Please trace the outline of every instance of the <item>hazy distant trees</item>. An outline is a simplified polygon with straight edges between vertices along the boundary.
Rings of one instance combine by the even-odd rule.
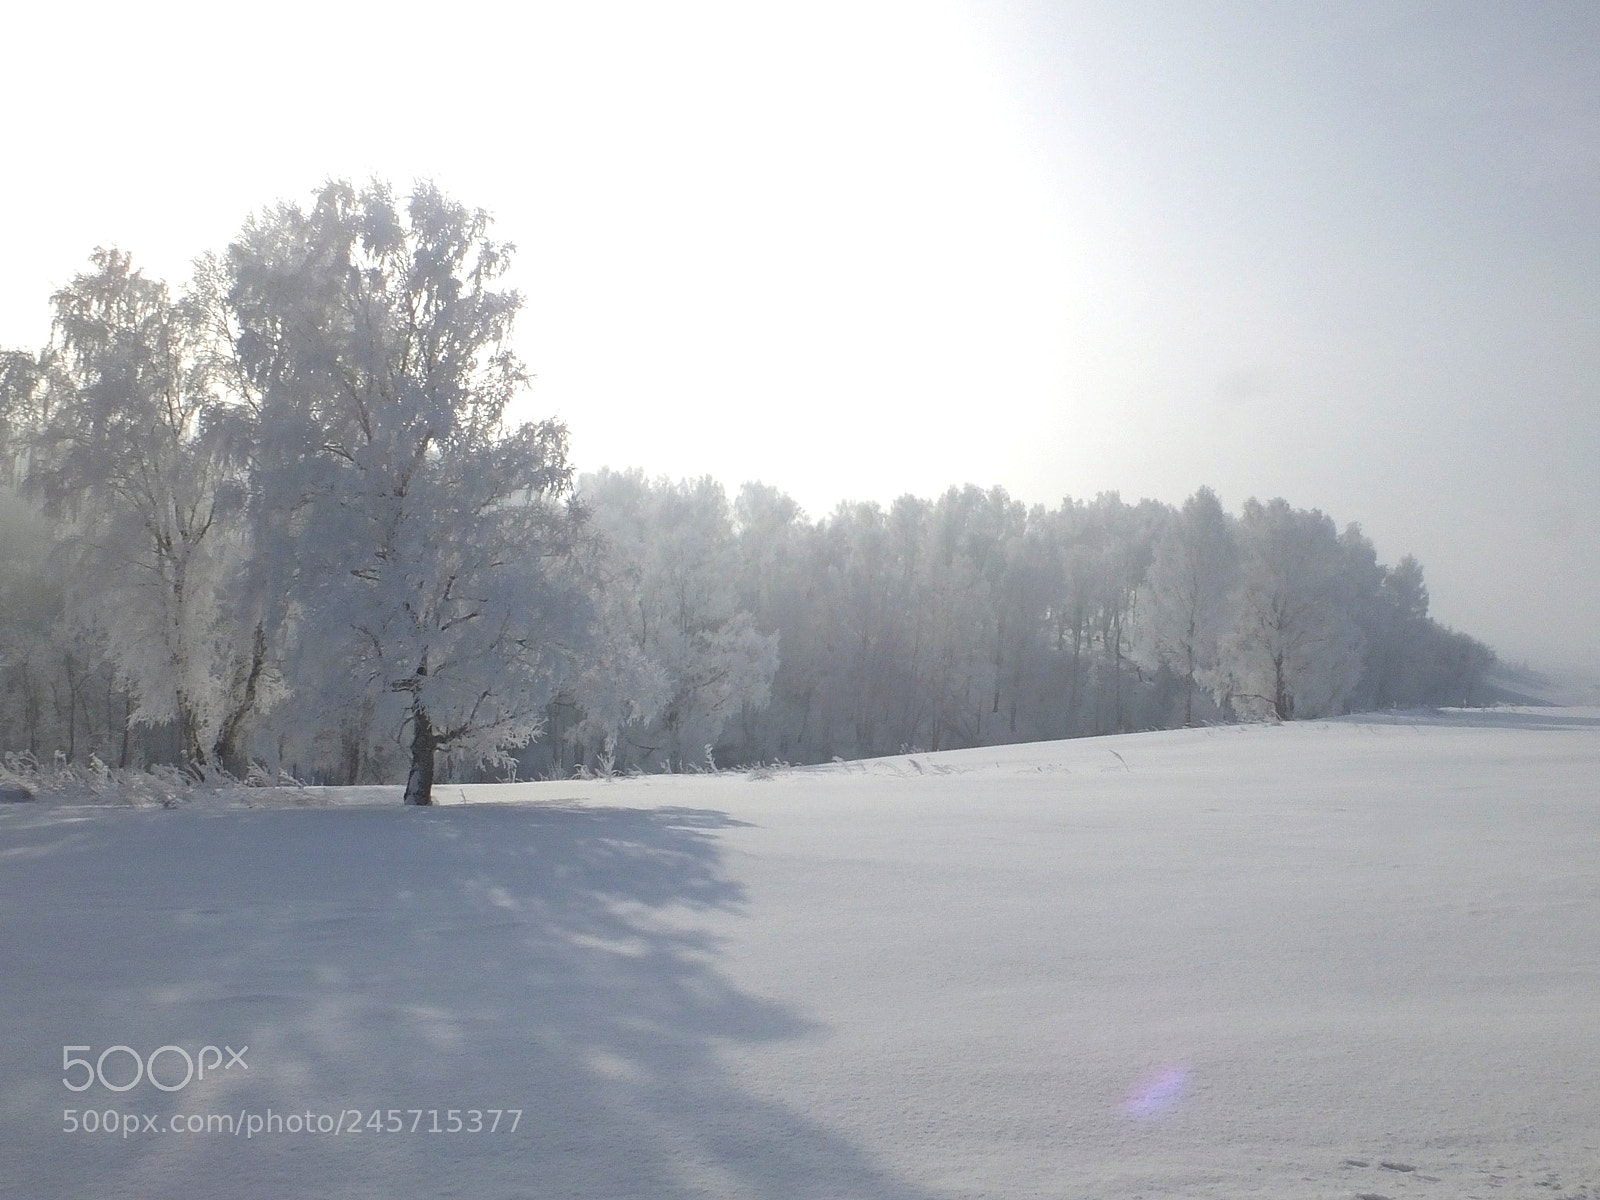
[[[1243,560],[1233,622],[1225,647],[1225,695],[1246,711],[1259,710],[1285,721],[1295,716],[1319,716],[1339,711],[1358,680],[1364,642],[1355,618],[1361,607],[1360,579],[1345,569],[1347,560],[1332,521],[1320,512],[1295,510],[1280,498],[1264,504],[1252,499],[1246,502],[1238,530]]]
[[[1221,660],[1221,643],[1233,613],[1238,571],[1238,549],[1228,517],[1214,492],[1202,487],[1164,524],[1145,585],[1146,600],[1142,612],[1146,659],[1154,665],[1167,668],[1182,681],[1184,725],[1193,724],[1196,687],[1215,685]]]
[[[406,781],[406,800],[427,803],[435,772],[689,769],[712,762],[807,761],[1082,735],[1257,716],[1284,720],[1383,705],[1478,702],[1494,656],[1483,644],[1433,622],[1421,566],[1409,556],[1388,569],[1360,530],[1281,501],[1247,501],[1236,517],[1206,488],[1177,508],[1111,494],[1029,508],[1000,490],[968,486],[882,505],[846,502],[814,521],[778,490],[750,483],[731,505],[719,484],[602,470],[574,486],[561,425],[506,419],[527,378],[507,344],[520,299],[501,285],[510,250],[488,238],[488,218],[421,185],[402,201],[384,187],[330,183],[307,208],[285,203],[258,215],[176,295],[108,250],[55,296],[53,336],[44,350],[0,355],[0,750],[116,765],[178,762],[198,773],[286,770],[328,782]]]
[[[999,489],[954,488],[935,500],[905,496],[889,507],[846,503],[815,522],[770,486],[746,485],[734,505],[735,535],[726,538],[719,503],[697,511],[684,500],[715,485],[676,484],[608,473],[585,485],[584,496],[615,547],[612,603],[633,611],[641,634],[661,585],[645,581],[646,547],[699,543],[695,569],[736,583],[738,606],[779,649],[770,687],[751,686],[716,742],[718,761],[806,761],[1065,736],[1262,715],[1285,719],[1336,712],[1368,700],[1367,684],[1388,599],[1421,584],[1414,562],[1387,573],[1354,526],[1340,534],[1323,514],[1251,501],[1235,518],[1204,488],[1177,511],[1148,501],[1129,506],[1114,494],[1027,510]],[[1412,604],[1405,622],[1395,624],[1383,653],[1402,643],[1418,665],[1406,677],[1433,681],[1405,702],[1459,702],[1454,663],[1467,662],[1479,685],[1492,659],[1485,648],[1469,656]],[[537,769],[594,764],[595,755],[573,740],[567,758],[542,754]]]
[[[646,479],[641,472],[601,472],[580,481],[581,503],[603,545],[607,585],[602,607],[605,641],[627,646],[654,670],[640,678],[639,692],[609,719],[599,719],[578,700],[587,723],[574,729],[576,739],[589,738],[615,767],[653,769],[699,763],[743,708],[764,705],[777,660],[776,637],[761,635],[739,603],[740,562],[729,505],[720,485],[709,479],[682,482]]]
[[[1204,488],[1177,510],[1146,501],[1130,506],[1114,494],[1027,510],[999,490],[952,489],[934,502],[906,496],[890,507],[846,504],[814,523],[772,488],[750,484],[736,504],[742,601],[762,631],[778,636],[780,653],[769,702],[725,734],[723,757],[803,761],[1105,732],[1262,715],[1283,719],[1327,714],[1370,703],[1461,703],[1480,697],[1492,654],[1479,643],[1441,628],[1419,610],[1420,568],[1410,559],[1388,572],[1356,526],[1339,533],[1325,515],[1251,500],[1235,518]],[[1403,689],[1392,665],[1384,685],[1369,683],[1380,654],[1405,666]]]
[[[1371,646],[1354,702],[1361,707],[1384,707],[1433,703],[1474,704],[1483,702],[1485,675],[1495,660],[1489,648],[1469,636],[1438,625],[1428,616],[1430,600],[1421,564],[1408,554],[1393,568],[1384,571],[1369,617],[1368,639]]]

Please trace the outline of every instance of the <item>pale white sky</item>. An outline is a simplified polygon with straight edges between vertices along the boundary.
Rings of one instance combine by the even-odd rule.
[[[843,497],[885,500],[971,481],[1045,504],[1108,489],[1175,502],[1209,482],[1232,508],[1252,493],[1362,521],[1388,562],[1411,550],[1426,564],[1437,614],[1516,656],[1600,658],[1600,208],[1600,9],[1574,5],[1063,4],[1037,0],[851,0],[847,3],[367,4],[332,1],[256,7],[55,5],[5,17],[0,122],[11,170],[0,196],[0,345],[33,345],[46,335],[47,299],[99,243],[119,245],[174,282],[195,254],[224,246],[248,212],[278,198],[304,198],[326,176],[424,178],[497,216],[496,234],[519,244],[517,283],[528,300],[519,347],[537,376],[529,415],[558,414],[571,425],[575,462],[774,483],[819,515]]]

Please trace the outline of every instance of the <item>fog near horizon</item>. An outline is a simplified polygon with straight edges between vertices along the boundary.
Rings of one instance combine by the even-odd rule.
[[[1246,495],[1277,496],[1362,524],[1386,562],[1414,552],[1426,566],[1435,613],[1514,658],[1600,660],[1592,616],[1600,586],[1596,187],[1600,180],[1600,15],[1580,7],[1168,5],[1105,11],[1090,5],[877,3],[680,9],[463,6],[450,16],[463,33],[454,59],[421,35],[433,17],[422,6],[289,5],[225,21],[183,5],[22,16],[16,37],[38,50],[0,85],[7,134],[31,150],[29,188],[6,193],[0,346],[32,346],[44,338],[48,296],[101,244],[117,244],[177,284],[193,255],[224,246],[248,212],[334,177],[424,178],[497,216],[495,234],[520,246],[521,352],[537,376],[527,416],[558,415],[572,427],[574,463],[772,483],[819,517],[839,499],[931,495],[969,480],[1045,504],[1107,490],[1175,502],[1207,483],[1235,510]],[[435,98],[414,93],[418,55],[428,77],[450,80]]]

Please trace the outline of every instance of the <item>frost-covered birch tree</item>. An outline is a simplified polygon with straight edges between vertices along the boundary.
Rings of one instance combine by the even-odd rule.
[[[1225,669],[1214,685],[1220,694],[1283,720],[1336,713],[1355,687],[1361,668],[1362,636],[1354,618],[1355,607],[1345,552],[1331,519],[1318,511],[1295,510],[1281,498],[1263,504],[1253,498],[1245,503],[1238,527],[1243,557],[1235,618],[1223,654]]]
[[[778,655],[777,636],[761,634],[739,603],[740,562],[730,506],[721,485],[708,478],[679,483],[647,480],[641,472],[600,472],[582,480],[582,496],[605,543],[613,584],[603,607],[608,644],[630,647],[653,671],[633,674],[647,688],[621,710],[627,718],[601,730],[621,762],[651,768],[680,768],[700,762],[744,707],[766,705]],[[591,704],[590,721],[599,720],[601,709]]]
[[[254,450],[255,500],[271,517],[271,552],[292,605],[286,625],[289,660],[308,717],[325,729],[355,707],[405,742],[409,754],[406,803],[429,804],[438,752],[490,762],[538,733],[545,706],[562,681],[576,670],[589,636],[590,602],[566,563],[574,526],[565,428],[555,421],[509,425],[506,409],[528,378],[507,344],[520,299],[497,285],[508,265],[510,248],[487,238],[488,217],[421,185],[402,204],[383,186],[325,186],[310,210],[284,204],[248,224],[225,258],[241,377],[259,399],[260,433]]]
[[[1142,656],[1149,665],[1165,665],[1183,682],[1183,725],[1193,724],[1193,703],[1197,682],[1209,681],[1218,664],[1220,642],[1229,622],[1237,568],[1237,554],[1229,519],[1212,489],[1202,487],[1166,522],[1155,546],[1153,558],[1142,592],[1138,641]]]
[[[242,526],[243,484],[208,432],[220,405],[211,381],[204,332],[193,308],[133,268],[128,254],[101,249],[93,255],[93,271],[79,275],[55,295],[53,341],[28,367],[14,355],[5,374],[6,404],[22,456],[22,486],[55,520],[67,618],[103,637],[119,674],[138,701],[130,719],[147,725],[175,722],[188,765],[203,774],[212,763],[239,768],[239,733],[246,719],[269,698],[272,683],[264,645],[240,628],[233,611],[245,551]]]

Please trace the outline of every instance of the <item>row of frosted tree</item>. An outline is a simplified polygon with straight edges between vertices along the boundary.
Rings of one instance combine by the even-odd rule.
[[[667,670],[670,698],[651,720],[617,726],[587,722],[577,701],[552,707],[549,738],[524,759],[536,768],[689,764],[708,751],[721,762],[800,762],[1078,736],[1237,719],[1314,717],[1361,709],[1484,702],[1493,655],[1485,645],[1432,621],[1421,567],[1413,557],[1386,568],[1356,525],[1339,531],[1325,514],[1250,500],[1233,516],[1204,488],[1177,509],[1148,500],[1130,506],[1114,494],[1030,509],[999,489],[953,488],[934,501],[905,495],[889,507],[845,503],[823,520],[808,521],[792,500],[767,486],[747,484],[731,505],[715,481],[648,480],[640,474],[604,472],[580,479],[578,495],[618,574],[605,615],[613,630]]]
[[[847,505],[814,522],[776,490],[748,484],[731,504],[719,485],[605,472],[574,480],[560,424],[507,420],[528,376],[507,345],[520,299],[501,284],[510,249],[487,238],[488,218],[422,186],[406,197],[334,183],[305,208],[285,203],[256,217],[176,295],[109,250],[56,295],[50,344],[0,357],[0,748],[27,759],[120,768],[173,763],[195,774],[405,783],[408,802],[427,802],[438,768],[454,777],[802,761],[1078,735],[1244,717],[1320,715],[1360,707],[1477,701],[1492,655],[1481,644],[1433,623],[1416,561],[1384,568],[1359,530],[1273,500],[1230,516],[1206,489],[1178,509],[1106,495],[1045,510],[971,487],[891,506]]]

